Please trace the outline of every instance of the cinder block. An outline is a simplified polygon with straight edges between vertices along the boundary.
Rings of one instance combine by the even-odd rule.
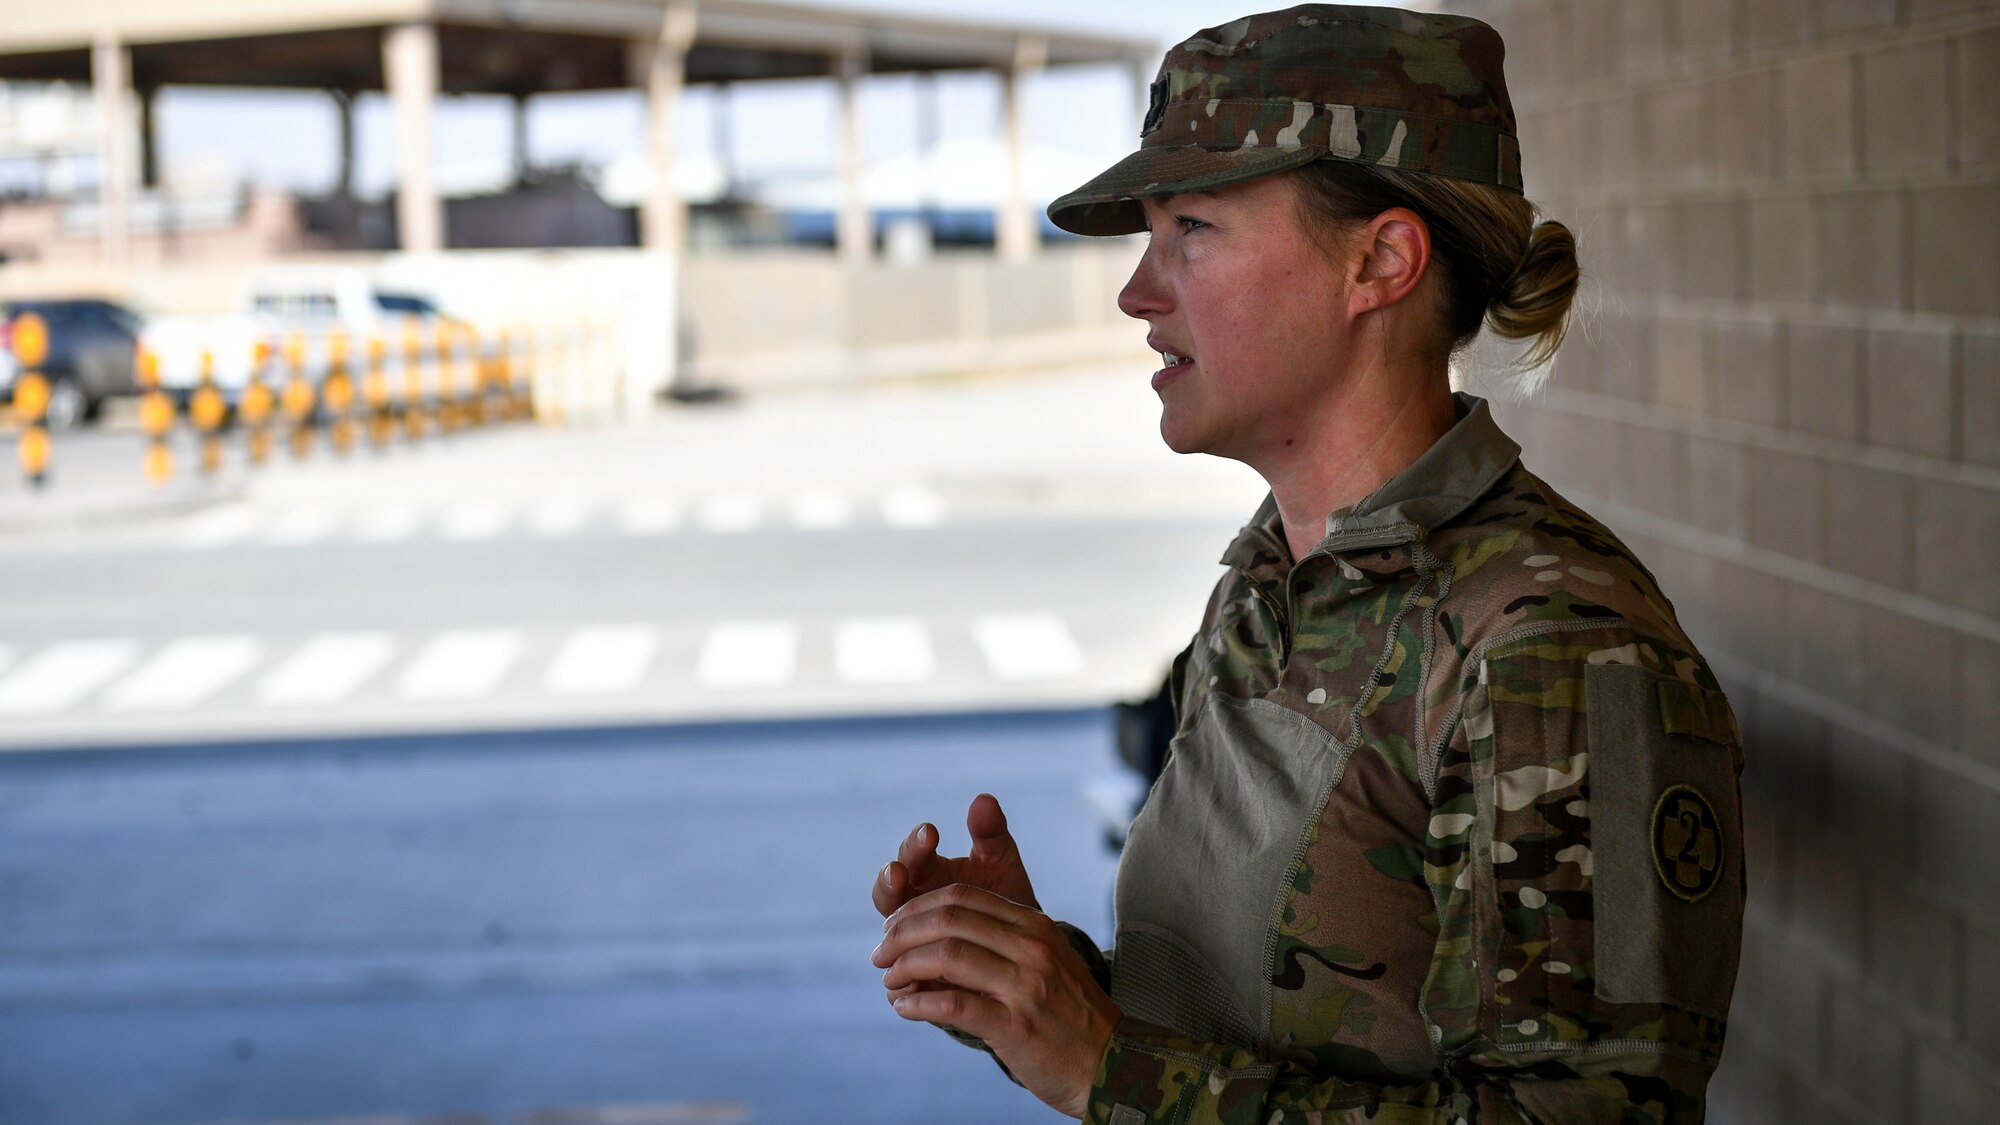
[[[1955,1029],[1961,992],[1959,920],[1887,881],[1868,883],[1870,978],[1886,993],[1911,1027],[1948,1039]]]
[[[1789,855],[1792,880],[1790,903],[1794,943],[1831,961],[1846,979],[1860,979],[1864,969],[1865,902],[1863,895],[1864,879],[1850,857],[1827,848],[1817,834],[1807,833],[1794,841]]]
[[[1698,528],[1747,542],[1749,517],[1749,458],[1745,449],[1736,443],[1693,436],[1689,439],[1689,473],[1687,484],[1691,504],[1690,519]]]
[[[1863,432],[1863,334],[1857,329],[1843,326],[1788,324],[1785,335],[1789,425],[1795,430],[1831,438],[1858,440]]]
[[[1742,202],[1731,199],[1688,200],[1674,205],[1676,235],[1672,249],[1676,259],[1673,271],[1677,283],[1675,291],[1688,296],[1715,298],[1741,298],[1746,277]]]
[[[1773,776],[1768,760],[1747,761],[1743,779],[1743,847],[1748,886],[1746,902],[1746,925],[1756,925],[1767,930],[1782,930],[1788,923],[1792,846],[1799,832],[1795,819],[1779,811],[1773,789],[1782,786],[1783,779]],[[1755,709],[1744,706],[1753,697],[1748,692],[1731,695],[1739,721]],[[1756,777],[1761,767],[1766,776]],[[1746,728],[1746,739],[1753,738]],[[1756,737],[1759,744],[1768,740]]]
[[[1623,0],[1615,5],[1622,77],[1628,80],[1652,80],[1666,73],[1673,46],[1670,21],[1675,0]]]
[[[1605,393],[1636,401],[1647,401],[1651,396],[1653,380],[1652,324],[1649,318],[1622,308],[1603,308],[1596,321],[1584,331],[1589,350],[1580,361],[1595,365],[1596,386]]]
[[[1904,307],[1906,262],[1903,232],[1904,197],[1897,190],[1865,190],[1822,194],[1815,202],[1815,243],[1819,256],[1817,296],[1822,300],[1850,306],[1896,309]]]
[[[1792,1121],[1799,1110],[1802,1085],[1796,1082],[1786,1063],[1762,1050],[1755,1042],[1743,1036],[1730,1040],[1709,1086],[1708,1119],[1717,1123],[1775,1123]],[[1740,978],[1738,992],[1743,991]]]
[[[1828,819],[1819,844],[1832,849],[1835,858],[1857,868],[1861,872],[1866,934],[1864,946],[1874,958],[1879,945],[1870,944],[1876,931],[1874,898],[1883,878],[1900,883],[1909,849],[1910,800],[1907,757],[1895,748],[1837,724],[1830,728],[1828,767]]]
[[[1957,158],[1962,165],[1980,165],[2000,161],[2000,29],[1989,28],[1958,37],[1953,44],[1956,53],[1957,107],[1953,117],[1957,134],[1955,141]]]
[[[1782,332],[1778,323],[1765,321],[1718,321],[1711,328],[1712,412],[1725,418],[1777,427],[1785,426],[1785,373],[1782,361]]]
[[[1741,38],[1739,31],[1742,4],[1737,0],[1681,0],[1678,13],[1679,51],[1684,64],[1714,64],[1730,56]]]
[[[1732,706],[1749,701],[1747,721],[1744,707],[1737,707],[1739,723],[1745,723],[1745,770],[1746,808],[1753,803],[1764,810],[1763,820],[1784,825],[1780,830],[1788,834],[1817,830],[1826,820],[1826,767],[1828,735],[1826,721],[1812,710],[1794,706],[1780,697],[1746,690],[1729,694]],[[1782,629],[1782,606],[1776,613],[1768,613],[1760,619]],[[1779,897],[1790,899],[1789,891]],[[1749,795],[1754,787],[1754,801]]]
[[[1945,171],[1949,156],[1949,51],[1945,41],[1903,43],[1862,54],[1863,162],[1869,176],[1908,171]]]
[[[1909,520],[1913,483],[1903,475],[1855,463],[1826,462],[1828,564],[1837,569],[1896,589],[1911,590],[1915,585],[1911,554],[1913,538]]]
[[[1598,79],[1620,73],[1620,49],[1622,45],[1617,34],[1618,18],[1614,7],[1620,0],[1570,0],[1560,8],[1564,17],[1556,26],[1557,54],[1562,78],[1571,81]]]
[[[1806,0],[1756,0],[1746,5],[1746,43],[1753,50],[1790,47],[1805,42],[1811,34],[1811,4]]]
[[[1994,0],[1910,0],[1911,18],[1913,22],[1991,7]]]
[[[1710,83],[1705,103],[1711,116],[1705,127],[1713,131],[1713,172],[1716,179],[1728,185],[1781,175],[1783,168],[1778,122],[1781,118],[1778,102],[1778,71],[1766,70],[1731,76]]]
[[[1916,492],[1916,576],[1918,592],[1991,618],[2000,617],[2000,565],[1996,565],[1995,546],[2000,543],[2000,491],[1968,484],[1936,481],[1921,483]]]
[[[1647,511],[1677,522],[1685,522],[1688,517],[1688,496],[1683,483],[1687,476],[1687,455],[1686,434],[1635,425],[1621,428],[1618,439],[1622,444],[1606,451],[1613,454],[1609,481],[1616,481],[1621,491],[1613,498],[1624,499]]]
[[[1857,701],[1864,690],[1865,669],[1862,662],[1860,604],[1847,597],[1802,584],[1788,585],[1782,597],[1785,624],[1783,669],[1786,677],[1830,700]]]
[[[1920,1122],[1975,1122],[1989,1119],[1996,1105],[2000,1105],[2000,1082],[1995,1082],[1990,1062],[1972,1060],[1937,1044],[1925,1041],[1916,1045],[1913,1091],[1909,1120]]]
[[[1830,1045],[1827,1072],[1831,1082],[1840,1092],[1887,1120],[1900,1120],[1909,1083],[1910,1063],[1909,1041],[1898,1012],[1886,1010],[1869,1001],[1860,991],[1836,984],[1832,990],[1828,1035]]]
[[[1827,1024],[1827,981],[1819,968],[1788,945],[1784,939],[1788,931],[1781,929],[1746,932],[1744,944],[1760,946],[1757,956],[1762,965],[1756,979],[1754,992],[1744,997],[1748,1009],[1733,1007],[1731,1017],[1763,1033],[1759,1037],[1783,1042],[1797,1054],[1818,1063],[1825,1057]]]
[[[1718,612],[1714,635],[1720,650],[1755,668],[1774,668],[1783,660],[1785,644],[1782,635],[1786,581],[1759,569],[1720,558],[1713,563],[1712,585],[1706,594]],[[1751,703],[1762,702],[1760,696]]]
[[[1819,9],[1821,34],[1833,35],[1890,26],[1896,22],[1899,0],[1820,0]]]
[[[1903,730],[1938,744],[1950,745],[1955,742],[1957,706],[1955,679],[1940,671],[1957,667],[1959,634],[1887,609],[1867,604],[1862,609],[1862,657],[1868,680],[1862,703],[1871,714]],[[1924,532],[1921,513],[1917,518],[1920,567]]]
[[[1948,460],[1955,457],[1957,425],[1953,412],[1958,403],[1953,340],[1947,330],[1874,330],[1867,334],[1866,372],[1867,438],[1871,443]]]
[[[1960,747],[1967,757],[1993,768],[2000,768],[2000,691],[1995,691],[1995,685],[2000,685],[2000,643],[1967,635],[1962,641],[1961,681],[1962,719],[1960,726]]]
[[[1788,174],[1800,177],[1847,177],[1858,171],[1854,60],[1849,54],[1793,61],[1784,68],[1783,93]]]
[[[1639,99],[1635,94],[1609,95],[1596,105],[1595,120],[1596,133],[1595,144],[1600,162],[1602,183],[1608,188],[1627,192],[1640,182],[1640,154],[1645,143],[1644,122]]]
[[[2000,834],[1993,830],[2000,821],[2000,792],[1923,763],[1914,763],[1914,798],[1921,815],[1912,817],[1912,867],[1917,885],[1928,887],[1934,900],[1951,903],[1964,918],[1982,920],[1986,926],[2000,928]]]
[[[1702,184],[1713,175],[1714,132],[1717,122],[1710,106],[1708,83],[1697,81],[1683,81],[1653,89],[1641,95],[1647,142],[1641,156],[1641,167],[1649,183]]]
[[[1709,324],[1701,318],[1663,314],[1654,322],[1656,327],[1652,340],[1652,398],[1662,406],[1699,413],[1709,410],[1707,395],[1711,362],[1708,354]]]
[[[1675,291],[1677,256],[1673,253],[1675,237],[1675,213],[1670,204],[1634,204],[1626,209],[1624,217],[1625,242],[1628,254],[1626,291],[1633,293],[1666,293]]]
[[[2000,185],[1987,184],[1957,187],[1935,187],[1912,192],[1914,254],[1921,267],[1915,271],[1915,306],[1919,311],[1991,316],[2000,305],[2000,255],[1992,251],[2000,242]]]
[[[2000,1058],[2000,937],[1968,922],[1963,932],[1966,976],[1962,1036],[1970,1048],[1988,1058]]]
[[[1753,449],[1751,453],[1751,510],[1750,539],[1755,544],[1803,561],[1820,562],[1824,560],[1824,464],[1817,459],[1771,449]]]
[[[1816,228],[1811,198],[1802,194],[1753,198],[1746,202],[1749,243],[1750,296],[1757,300],[1807,301],[1814,298],[1816,257],[1814,239]]]

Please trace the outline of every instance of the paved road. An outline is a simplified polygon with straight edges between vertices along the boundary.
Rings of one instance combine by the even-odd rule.
[[[668,412],[641,425],[599,430],[508,429],[344,463],[281,464],[254,480],[243,498],[197,511],[88,527],[61,526],[0,536],[0,748],[677,720],[1075,705],[1142,693],[1195,625],[1222,546],[1262,492],[1242,467],[1167,453],[1154,432],[1157,408],[1140,375],[1097,371],[1037,379],[781,399],[722,409]],[[108,436],[75,456],[126,457]]]
[[[890,1013],[866,955],[880,935],[865,886],[899,836],[921,818],[941,822],[951,849],[963,851],[962,806],[973,792],[994,791],[1008,807],[1045,907],[1104,936],[1112,865],[1081,787],[1112,769],[1106,713],[1098,710],[676,727],[11,755],[0,762],[0,1120],[20,1125],[424,1121],[662,1125],[669,1122],[983,1122],[1056,1120],[982,1057]]]

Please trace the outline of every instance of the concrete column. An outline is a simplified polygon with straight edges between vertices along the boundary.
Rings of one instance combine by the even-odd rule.
[[[513,182],[517,185],[525,183],[530,169],[528,127],[528,107],[529,93],[516,91],[511,98],[511,163],[513,174]]]
[[[1014,59],[1003,75],[1003,130],[1008,164],[1006,192],[996,216],[996,248],[1002,261],[1023,262],[1034,256],[1039,242],[1038,227],[1030,211],[1024,187],[1025,142],[1024,115],[1024,78],[1045,65],[1048,51],[1046,38],[1038,36],[1021,36],[1017,41]]]
[[[863,193],[861,180],[864,161],[857,84],[867,65],[866,55],[856,48],[837,59],[839,115],[839,207],[836,220],[836,242],[840,258],[849,263],[863,263],[872,256],[873,244],[872,220]]]
[[[411,23],[389,28],[384,39],[384,68],[392,110],[397,153],[397,213],[401,249],[407,253],[435,253],[444,249],[444,210],[436,190],[432,166],[434,108],[439,86],[440,61],[436,29],[429,23]]]
[[[329,92],[336,107],[338,127],[338,160],[335,193],[338,198],[351,198],[353,194],[353,178],[355,163],[355,132],[353,106],[354,93],[346,90],[333,90]]]
[[[641,208],[641,236],[643,245],[677,259],[684,239],[685,209],[673,185],[677,113],[685,80],[686,56],[695,39],[697,19],[695,6],[677,4],[666,8],[657,40],[641,52],[648,109],[647,131],[653,184]]]
[[[141,186],[150,190],[159,187],[155,103],[158,87],[145,87],[138,90],[139,120],[139,178]]]
[[[123,265],[129,260],[129,187],[132,177],[130,141],[125,110],[126,99],[130,91],[130,51],[112,34],[98,36],[92,47],[92,81],[102,136],[102,150],[100,179],[101,243],[103,258],[110,265]]]

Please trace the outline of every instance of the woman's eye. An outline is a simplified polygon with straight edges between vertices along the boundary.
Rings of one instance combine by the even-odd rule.
[[[1191,231],[1206,228],[1210,225],[1201,220],[1186,216],[1175,216],[1175,223],[1184,230]]]

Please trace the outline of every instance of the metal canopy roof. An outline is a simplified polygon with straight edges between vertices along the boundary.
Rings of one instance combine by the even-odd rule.
[[[152,0],[74,0],[32,6],[0,23],[0,79],[90,81],[90,45],[100,34],[111,33],[130,49],[133,85],[143,89],[167,85],[298,87],[357,91],[385,89],[381,29],[399,23],[434,22],[438,29],[442,94],[522,94],[635,86],[631,45],[657,39],[666,6],[661,0],[191,0],[169,5]],[[1153,65],[1160,48],[1151,42],[1024,25],[987,24],[742,0],[708,0],[697,7],[695,40],[686,62],[686,82],[695,83],[833,75],[841,55],[858,54],[869,74],[1009,66],[1025,36],[1047,46],[1040,60],[1053,64],[1114,63]]]

